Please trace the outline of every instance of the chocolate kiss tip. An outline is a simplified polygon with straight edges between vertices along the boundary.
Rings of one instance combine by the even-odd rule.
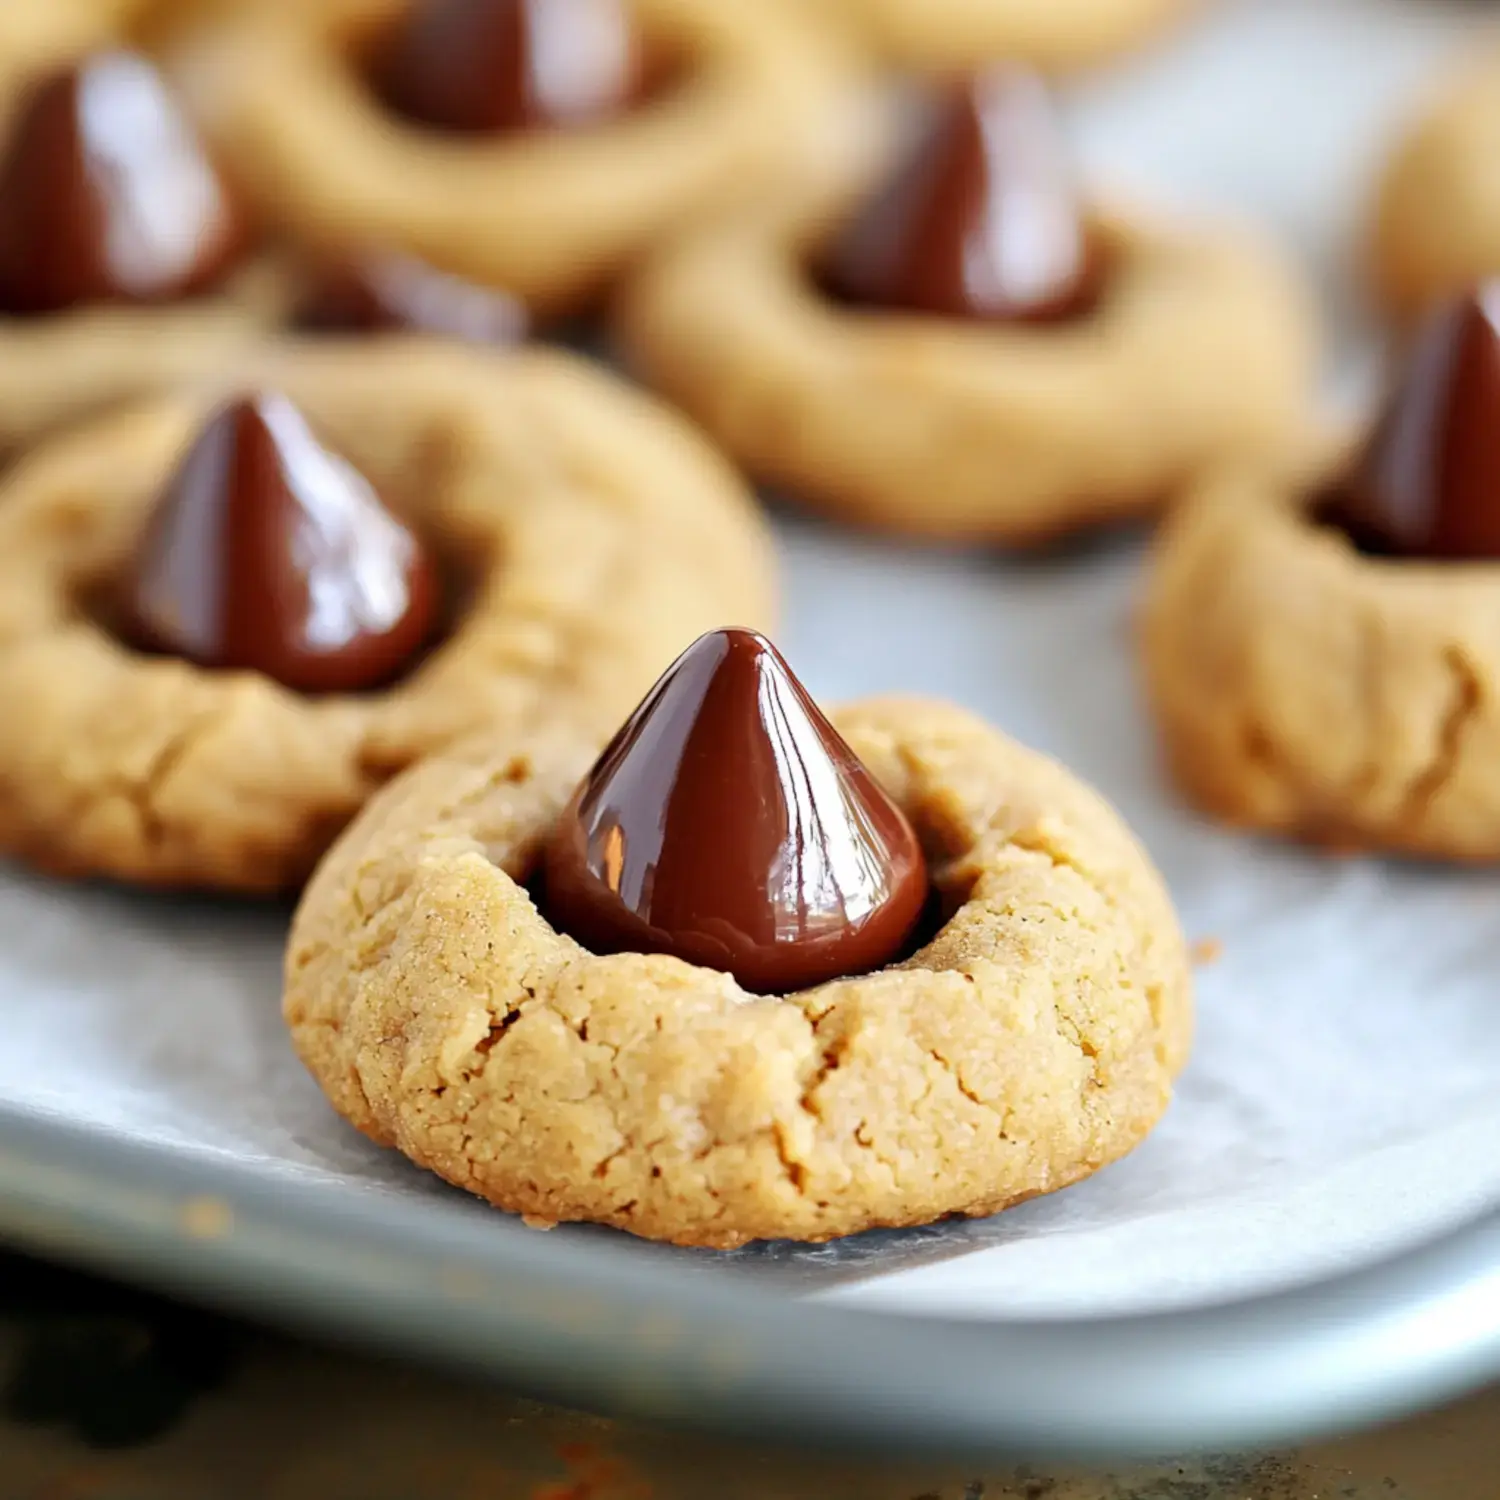
[[[256,392],[229,402],[208,418],[168,479],[149,521],[124,588],[124,612],[130,633],[141,645],[213,668],[255,670],[297,691],[351,692],[388,680],[408,665],[434,627],[439,594],[432,564],[413,535],[385,509],[371,484],[351,465],[322,446],[292,403],[278,393]]]
[[[199,291],[220,276],[245,243],[245,227],[196,134],[151,61],[133,52],[99,53],[40,81],[21,103],[0,168],[0,307],[14,314],[53,313],[92,301],[160,302]]]
[[[1335,507],[1353,534],[1380,549],[1401,555],[1452,560],[1500,559],[1500,278],[1492,278],[1429,314],[1417,331],[1389,395]]]
[[[656,952],[729,973],[750,991],[784,993],[878,967],[905,955],[924,911],[929,889],[924,855],[908,820],[815,705],[770,641],[750,629],[722,629],[703,635],[669,668],[606,748],[559,819],[543,854],[541,900],[552,923],[596,953]]]
[[[1025,69],[1004,66],[962,81],[941,96],[909,152],[837,237],[824,260],[823,275],[832,293],[853,303],[959,319],[1054,323],[1083,315],[1097,303],[1105,273],[1100,248],[1088,227],[1068,149],[1045,82]]]
[[[417,0],[388,39],[376,61],[375,83],[386,104],[409,120],[441,129],[470,133],[573,127],[617,115],[636,92],[639,68],[635,32],[624,0]]]

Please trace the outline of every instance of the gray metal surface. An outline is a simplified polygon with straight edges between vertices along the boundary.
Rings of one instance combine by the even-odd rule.
[[[179,1293],[491,1376],[539,1396],[623,1415],[813,1442],[959,1455],[1147,1455],[1216,1447],[1269,1447],[1390,1417],[1453,1396],[1500,1374],[1500,1216],[1492,1216],[1415,1253],[1314,1287],[1211,1309],[1085,1322],[952,1322],[864,1313],[806,1302],[736,1274],[684,1275],[681,1263],[526,1230],[513,1222],[395,1198],[336,1199],[315,1183],[264,1182],[243,1165],[188,1157],[0,1107],[0,1239]]]

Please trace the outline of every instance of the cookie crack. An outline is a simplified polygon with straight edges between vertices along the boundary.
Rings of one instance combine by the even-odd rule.
[[[1482,681],[1473,664],[1458,647],[1449,645],[1441,654],[1441,661],[1450,683],[1447,705],[1439,723],[1434,752],[1423,770],[1413,778],[1401,800],[1395,821],[1399,826],[1420,821],[1452,776],[1461,757],[1466,733],[1484,705],[1485,697]]]
[[[219,720],[223,709],[215,705],[195,715],[165,740],[139,775],[118,777],[108,784],[107,792],[120,797],[134,810],[138,820],[142,839],[148,846],[157,847],[167,839],[167,827],[158,805],[163,787],[203,737]]]
[[[815,1120],[821,1121],[822,1116],[813,1097],[829,1075],[840,1067],[849,1049],[849,1038],[840,1037],[822,1051],[819,1063],[810,1076],[803,1081],[798,1102],[800,1109]]]
[[[783,1171],[794,1192],[801,1196],[806,1196],[807,1167],[794,1157],[789,1150],[785,1126],[779,1121],[773,1124],[771,1133],[773,1144]]]
[[[990,1113],[1000,1113],[995,1104],[984,1099],[965,1083],[958,1066],[934,1047],[930,1046],[923,1049],[929,1057],[950,1077],[961,1095],[970,1102]]]

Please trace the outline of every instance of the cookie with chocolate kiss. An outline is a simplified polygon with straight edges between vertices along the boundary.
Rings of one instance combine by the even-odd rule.
[[[1272,248],[1242,236],[1162,222],[1094,200],[1082,189],[1046,83],[1012,64],[949,80],[885,131],[862,132],[863,158],[788,185],[783,194],[751,198],[715,221],[695,221],[647,260],[616,303],[617,341],[634,369],[697,419],[746,470],[788,500],[854,525],[940,541],[1025,547],[1153,513],[1199,470],[1276,446],[1299,428],[1314,369],[1316,319],[1297,279]]]
[[[1365,435],[1333,456],[1280,480],[1266,477],[1265,464],[1199,484],[1161,535],[1148,588],[1144,644],[1148,683],[1173,772],[1190,797],[1220,819],[1336,847],[1478,861],[1500,860],[1500,785],[1493,748],[1500,740],[1500,326],[1500,282],[1490,280],[1428,313],[1395,361],[1387,396]]]
[[[1162,883],[1115,813],[1066,771],[957,709],[931,701],[879,698],[823,713],[764,636],[734,628],[710,632],[682,655],[603,749],[594,730],[557,721],[476,734],[407,772],[339,840],[311,882],[290,932],[283,1011],[297,1051],[336,1109],[366,1135],[534,1225],[581,1219],[680,1244],[725,1248],[768,1237],[813,1240],[960,1214],[987,1214],[1084,1177],[1141,1141],[1164,1109],[1190,1042],[1188,958]]]
[[[524,721],[618,722],[684,641],[712,624],[727,600],[745,619],[769,621],[772,549],[747,489],[679,418],[603,372],[552,349],[488,353],[434,341],[309,341],[262,356],[248,385],[177,393],[83,425],[29,453],[0,483],[0,760],[0,853],[56,871],[148,884],[248,892],[295,891],[348,817],[404,766],[470,731]]]
[[[591,312],[647,251],[683,224],[796,177],[810,159],[843,152],[852,113],[866,98],[868,74],[837,40],[791,5],[738,0],[683,5],[679,0],[415,0],[344,0],[337,8],[317,2],[217,8],[172,50],[174,72],[255,205],[298,243],[340,252],[371,245],[402,254],[476,287],[501,289],[545,322]]]

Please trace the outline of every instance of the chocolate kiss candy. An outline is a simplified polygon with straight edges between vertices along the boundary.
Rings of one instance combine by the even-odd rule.
[[[146,646],[208,667],[255,670],[291,688],[308,692],[354,691],[389,679],[409,663],[435,624],[439,598],[433,567],[412,534],[385,509],[370,484],[349,464],[320,445],[297,410],[280,395],[261,394],[234,401],[211,416],[168,481],[147,527],[127,587],[125,606],[132,634]]]
[[[321,266],[297,317],[301,327],[329,330],[369,330],[410,329],[473,343],[504,344],[521,341],[527,333],[528,315],[523,302],[500,289],[479,285],[441,271],[418,258],[396,250],[373,250],[339,263]]]
[[[198,138],[148,60],[126,51],[94,56],[41,82],[22,103],[0,169],[0,307],[14,314],[52,313],[92,301],[158,302],[185,296],[215,281],[244,245],[244,227]]]
[[[1439,559],[1500,559],[1500,281],[1499,277],[1429,315],[1418,332],[1391,393],[1334,509],[1356,538],[1378,550]]]
[[[1066,148],[1043,81],[1019,69],[1000,69],[975,77],[940,100],[910,154],[836,239],[823,264],[823,279],[834,294],[851,302],[945,317],[979,320],[1046,322],[1082,315],[1096,303],[1104,274],[1097,248],[1086,227]]]
[[[552,922],[596,953],[662,952],[729,973],[750,991],[783,992],[870,970],[904,955],[929,895],[925,860],[911,825],[817,708],[771,643],[752,631],[729,628],[704,635],[671,666],[603,752],[559,820],[544,852],[542,900]]]
[[[637,87],[639,66],[635,34],[624,0],[416,0],[377,59],[376,84],[390,108],[416,122],[453,131],[481,133],[580,126],[616,114],[630,101]]]

